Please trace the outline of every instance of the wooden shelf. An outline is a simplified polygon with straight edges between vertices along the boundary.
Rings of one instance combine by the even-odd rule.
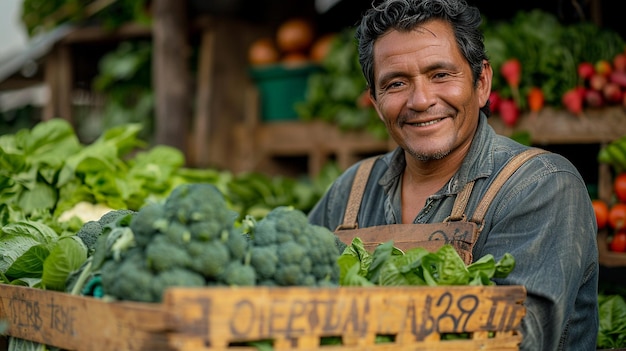
[[[279,157],[296,157],[301,156],[307,158],[307,173],[312,176],[317,175],[328,160],[335,159],[341,169],[345,169],[360,159],[367,155],[387,152],[395,147],[394,143],[390,141],[377,139],[367,132],[341,131],[336,126],[320,121],[303,122],[299,121],[283,121],[249,125],[243,124],[235,127],[235,138],[239,156],[234,171],[263,170],[269,173],[281,173],[277,165],[272,165],[272,159]]]
[[[570,144],[607,143],[620,137],[626,135],[626,113],[624,108],[615,106],[599,109],[593,109],[585,110],[581,116],[575,116],[563,110],[550,108],[546,108],[534,115],[523,115],[517,123],[514,127],[507,127],[497,115],[490,117],[489,122],[499,134],[510,136],[516,132],[529,132],[533,144]]]
[[[280,169],[266,164],[273,157],[291,157],[302,156],[307,157],[308,174],[317,174],[325,161],[332,157],[336,157],[340,167],[345,168],[356,161],[363,155],[384,152],[392,149],[396,145],[391,141],[379,140],[366,132],[340,131],[337,127],[321,121],[304,122],[300,121],[260,122],[253,120],[235,127],[235,138],[239,156],[233,169],[237,171],[268,169],[280,173]],[[605,144],[626,134],[626,113],[622,107],[611,107],[606,109],[587,110],[580,116],[575,116],[565,111],[547,108],[535,115],[523,115],[515,127],[509,127],[503,124],[499,116],[495,115],[489,118],[489,122],[499,134],[510,136],[518,132],[526,132],[530,134],[532,143],[536,145],[565,144],[587,144],[592,143]],[[599,192],[604,194],[611,189],[606,187],[610,170],[605,164],[599,167],[599,177],[604,180],[604,185],[600,184]]]

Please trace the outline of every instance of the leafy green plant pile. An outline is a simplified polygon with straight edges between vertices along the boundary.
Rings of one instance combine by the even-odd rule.
[[[378,245],[371,254],[364,247],[363,242],[357,237],[352,241],[351,245],[345,248],[338,261],[341,272],[340,279],[340,285],[345,286],[413,286],[468,285],[495,285],[493,278],[505,278],[515,268],[515,261],[511,254],[506,254],[497,262],[493,256],[488,254],[467,266],[457,252],[451,245],[447,244],[434,252],[430,252],[420,246],[404,252],[394,247],[392,241]]]
[[[14,134],[0,136],[0,152],[2,163],[0,173],[1,225],[21,219],[49,218],[52,222],[80,202],[103,204],[114,209],[139,209],[148,198],[165,196],[177,184],[193,176],[212,182],[220,183],[227,175],[212,170],[187,173],[183,171],[184,158],[181,152],[172,148],[161,146],[143,149],[146,145],[136,136],[141,127],[135,123],[109,129],[90,145],[81,144],[69,123],[61,118],[38,123],[31,129],[23,129]]]
[[[539,10],[519,11],[510,21],[494,21],[484,20],[485,46],[494,71],[493,90],[501,93],[503,97],[511,97],[512,93],[504,78],[499,72],[502,65],[507,59],[516,58],[522,63],[521,78],[519,87],[521,95],[526,96],[531,87],[539,87],[544,92],[546,105],[561,106],[561,98],[567,90],[576,87],[578,83],[577,66],[580,62],[594,62],[613,58],[616,53],[623,52],[626,44],[619,34],[613,31],[588,22],[581,22],[568,25],[561,23],[555,15]],[[526,108],[526,102],[521,99],[522,109]]]
[[[53,28],[64,23],[80,23],[90,20],[100,24],[106,29],[112,30],[124,24],[131,22],[146,23],[150,23],[150,16],[146,11],[149,0],[135,0],[113,1],[102,8],[99,6],[104,2],[96,0],[48,0],[44,1],[36,0],[24,0],[22,4],[22,12],[21,19],[26,27],[28,35],[33,36],[39,33]]]
[[[600,324],[597,343],[597,349],[620,349],[626,347],[626,302],[623,296],[615,294],[606,295],[601,293],[598,300],[599,306]]]
[[[304,177],[298,179],[285,177],[272,177],[259,173],[251,172],[235,175],[228,171],[211,168],[185,168],[185,158],[181,151],[171,147],[160,145],[150,147],[137,136],[141,128],[139,124],[127,124],[109,129],[91,144],[81,144],[70,124],[61,118],[39,123],[31,129],[23,129],[16,133],[0,136],[0,201],[0,225],[22,219],[46,219],[50,225],[65,212],[82,202],[105,205],[112,209],[139,210],[147,200],[164,198],[180,183],[203,182],[214,184],[224,193],[233,209],[243,214],[255,213],[261,216],[278,205],[290,205],[307,212],[341,171],[335,164],[329,162],[316,179]]]
[[[335,164],[328,164],[318,177],[297,179],[282,177],[273,177],[253,172],[238,175],[212,168],[200,169],[186,168],[183,154],[176,149],[165,146],[148,147],[137,137],[140,127],[134,123],[109,129],[90,145],[81,144],[68,122],[60,119],[53,119],[13,134],[0,136],[0,278],[2,282],[63,291],[65,277],[85,260],[85,254],[75,236],[85,222],[101,217],[101,212],[87,213],[82,204],[94,204],[106,210],[138,210],[147,204],[165,199],[179,184],[196,183],[212,184],[223,193],[229,208],[238,215],[237,222],[249,215],[260,219],[277,206],[291,206],[302,211],[309,211],[340,172]]]

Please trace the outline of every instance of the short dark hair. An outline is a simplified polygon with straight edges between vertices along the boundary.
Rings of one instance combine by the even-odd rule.
[[[358,42],[359,60],[363,73],[371,93],[374,97],[375,84],[374,80],[373,53],[374,42],[382,35],[390,30],[407,31],[411,30],[418,25],[434,19],[441,19],[451,24],[454,32],[457,44],[462,54],[468,62],[472,71],[474,84],[476,84],[479,76],[483,69],[483,60],[488,60],[484,44],[484,35],[480,28],[482,18],[479,9],[469,5],[463,0],[384,0],[383,2],[367,10],[356,30],[355,36]],[[485,114],[490,115],[489,102],[482,109]]]

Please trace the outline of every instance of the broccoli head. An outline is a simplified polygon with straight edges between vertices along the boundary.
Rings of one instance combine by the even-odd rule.
[[[250,266],[239,261],[231,261],[223,272],[223,281],[226,285],[231,286],[254,286],[256,282],[256,273],[253,267]]]
[[[222,229],[231,227],[239,214],[229,208],[225,198],[218,188],[212,184],[206,183],[188,183],[177,186],[170,194],[165,201],[164,206],[165,216],[170,220],[175,220],[187,225],[196,222],[204,222],[212,232],[220,233]]]
[[[250,251],[250,264],[255,268],[258,278],[261,280],[271,279],[276,271],[279,261],[276,244],[272,244],[265,246],[253,246]]]
[[[128,215],[134,215],[136,211],[125,209],[116,210],[110,211],[104,214],[98,221],[103,228],[110,224],[117,224],[117,221],[122,219]],[[124,222],[119,224],[125,226]]]
[[[234,224],[239,215],[228,206],[224,197],[213,184],[183,184],[176,187],[162,203],[152,203],[145,206],[131,216],[111,219],[115,225],[103,225],[112,229],[100,238],[96,246],[96,254],[101,247],[104,254],[95,255],[93,261],[101,276],[103,294],[122,300],[157,302],[161,300],[165,289],[172,286],[338,286],[339,268],[337,262],[340,252],[335,244],[335,235],[325,228],[312,225],[304,213],[291,207],[284,206],[273,209],[264,218],[244,223],[243,228]]]
[[[190,268],[192,259],[189,254],[187,247],[177,244],[169,240],[168,237],[163,234],[157,234],[147,245],[145,252],[148,265],[150,268],[157,272],[163,272],[173,268]]]
[[[76,234],[77,237],[80,238],[87,248],[88,252],[88,255],[91,255],[95,249],[97,241],[99,237],[102,233],[102,227],[98,221],[89,221],[85,222]]]
[[[228,247],[222,242],[218,240],[214,240],[209,242],[203,242],[195,241],[188,246],[188,251],[191,258],[191,268],[196,271],[201,273],[210,280],[217,280],[231,259]]]
[[[103,294],[121,300],[128,300],[144,302],[154,302],[158,301],[158,297],[153,292],[152,286],[154,278],[154,275],[147,265],[143,251],[139,248],[133,248],[126,252],[124,259],[120,261],[111,260],[105,261],[100,270]]]
[[[111,230],[116,227],[127,226],[135,212],[131,210],[126,210],[116,210],[110,211],[103,215],[100,219],[88,221],[83,224],[80,229],[76,232],[76,236],[81,239],[87,248],[89,257],[94,253],[98,239],[102,234]],[[122,221],[119,224],[118,221]]]
[[[100,270],[102,285],[104,294],[122,300],[151,301],[159,301],[165,289],[171,286],[196,286],[253,285],[256,281],[256,273],[249,263],[249,241],[240,228],[235,227],[236,213],[229,208],[224,198],[214,185],[207,184],[183,184],[174,189],[164,201],[147,204],[133,215],[123,228],[112,226],[112,230],[98,242],[97,249],[102,248],[102,253],[94,259],[95,267]],[[121,219],[116,219],[116,223],[119,227]]]
[[[200,274],[183,268],[173,267],[173,268],[160,272],[155,278],[152,283],[151,286],[156,301],[161,301],[165,290],[170,287],[201,287],[206,285],[205,278]]]
[[[130,227],[133,232],[137,246],[142,247],[146,246],[149,241],[151,240],[155,233],[160,232],[160,230],[167,226],[167,222],[164,218],[164,208],[162,204],[154,202],[156,203],[150,203],[141,208],[133,217],[130,223]]]
[[[266,216],[250,225],[251,244],[250,253],[250,264],[257,272],[257,284],[262,285],[271,285],[275,283],[279,286],[329,286],[338,285],[339,279],[339,267],[337,262],[340,252],[335,242],[335,235],[326,228],[310,224],[305,214],[301,211],[289,206],[281,206],[273,209]]]
[[[133,248],[126,253],[122,261],[111,260],[104,263],[100,271],[100,275],[103,293],[107,296],[119,300],[128,300],[144,302],[160,302],[164,291],[169,287],[177,286],[192,287],[196,287],[205,286],[205,280],[202,275],[184,268],[176,267],[172,267],[157,273],[149,267],[148,260],[143,251],[139,248]]]

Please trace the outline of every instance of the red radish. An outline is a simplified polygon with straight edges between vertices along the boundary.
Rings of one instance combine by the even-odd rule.
[[[587,106],[594,108],[602,107],[604,104],[604,99],[602,93],[599,91],[590,89],[585,91],[584,101]]]
[[[583,103],[583,97],[578,88],[572,88],[564,93],[562,97],[562,102],[565,108],[571,113],[578,116],[582,113]]]
[[[609,103],[613,104],[621,102],[623,93],[619,85],[618,84],[613,82],[608,82],[604,87],[603,91],[602,91],[604,99]]]
[[[600,60],[596,62],[595,67],[596,73],[600,74],[601,75],[607,76],[611,73],[612,69],[612,67],[611,63],[607,60]]]
[[[589,83],[590,88],[597,91],[602,91],[605,85],[607,84],[608,80],[607,76],[597,73],[590,78]]]
[[[521,79],[521,64],[519,60],[515,58],[507,60],[502,64],[501,69],[501,73],[504,77],[508,84],[512,87],[518,87]]]
[[[622,72],[626,72],[626,53],[619,53],[614,56],[613,61],[613,70],[615,71]]]
[[[515,100],[509,99],[505,99],[500,102],[499,113],[502,120],[507,126],[511,127],[516,124],[519,117],[519,110],[517,106],[514,101]]]
[[[492,91],[489,98],[490,104],[489,106],[491,111],[493,114],[498,113],[500,105],[501,100],[502,100],[498,92],[494,91]]]
[[[581,79],[585,80],[585,81],[590,79],[593,74],[596,73],[593,64],[589,62],[582,62],[578,64],[578,70],[577,68],[578,75]]]
[[[613,71],[610,75],[609,77],[609,81],[612,82],[617,83],[620,87],[625,88],[626,88],[626,72],[617,71]]]
[[[544,104],[544,96],[543,92],[540,88],[536,87],[532,87],[529,92],[527,96],[528,106],[529,104],[529,109],[533,112],[537,112],[541,110],[543,108]]]

